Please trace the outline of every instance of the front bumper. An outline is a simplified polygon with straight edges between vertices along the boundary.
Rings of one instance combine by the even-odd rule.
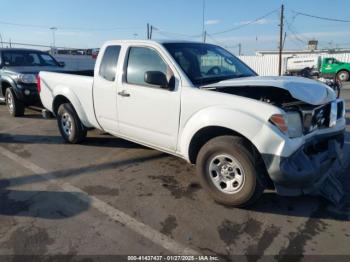
[[[36,87],[36,85],[27,85],[21,84],[23,85],[17,85],[17,87],[15,90],[16,97],[23,103],[27,106],[32,106],[36,105],[37,106],[41,105],[40,97]]]
[[[319,189],[326,180],[340,169],[342,165],[344,141],[344,131],[323,135],[313,137],[302,146],[295,153],[288,157],[272,156],[264,156],[265,158],[269,158],[269,162],[279,166],[269,167],[274,172],[269,172],[270,177],[274,183],[277,192],[282,195],[293,196],[312,193]]]

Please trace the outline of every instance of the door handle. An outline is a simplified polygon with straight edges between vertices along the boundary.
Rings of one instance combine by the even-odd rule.
[[[130,97],[130,94],[128,93],[124,90],[122,91],[117,94],[123,97]]]

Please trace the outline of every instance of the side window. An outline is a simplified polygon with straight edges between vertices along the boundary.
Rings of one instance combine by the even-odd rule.
[[[145,86],[149,86],[144,80],[145,73],[148,71],[159,71],[163,73],[167,76],[168,80],[172,77],[172,73],[170,69],[160,56],[156,51],[150,48],[140,47],[132,47],[129,51],[128,63],[127,68],[127,82],[131,84],[141,85]]]
[[[45,64],[51,66],[57,66],[57,64],[51,56],[47,54],[42,54],[41,57],[43,59]]]
[[[106,48],[100,67],[99,75],[108,81],[115,81],[116,74],[117,70],[117,65],[121,47],[119,46],[110,46]]]

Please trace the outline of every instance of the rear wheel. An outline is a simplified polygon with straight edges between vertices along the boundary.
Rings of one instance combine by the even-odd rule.
[[[340,81],[344,82],[349,81],[349,72],[344,70],[343,70],[339,72],[338,71],[337,77]]]
[[[78,115],[73,107],[70,103],[65,103],[60,106],[58,110],[57,117],[57,121],[59,129],[61,135],[65,141],[72,144],[76,144],[82,142],[85,138],[87,134],[87,130],[83,125],[80,120]]]
[[[24,104],[17,99],[13,91],[9,88],[7,88],[5,92],[5,100],[9,113],[14,117],[18,117],[23,116],[25,111],[25,107]]]
[[[257,168],[253,154],[249,151],[242,138],[230,136],[222,136],[213,139],[203,146],[198,155],[197,160],[197,173],[200,178],[202,186],[207,189],[216,202],[230,206],[241,207],[249,205],[255,202],[262,194],[264,187],[259,178]]]

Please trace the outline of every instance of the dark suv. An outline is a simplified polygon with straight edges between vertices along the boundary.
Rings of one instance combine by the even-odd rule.
[[[15,117],[24,115],[25,107],[37,105],[41,106],[40,98],[37,89],[37,76],[40,71],[61,71],[64,66],[64,63],[58,62],[49,54],[38,50],[20,49],[0,49],[0,99],[6,102],[10,114]]]

